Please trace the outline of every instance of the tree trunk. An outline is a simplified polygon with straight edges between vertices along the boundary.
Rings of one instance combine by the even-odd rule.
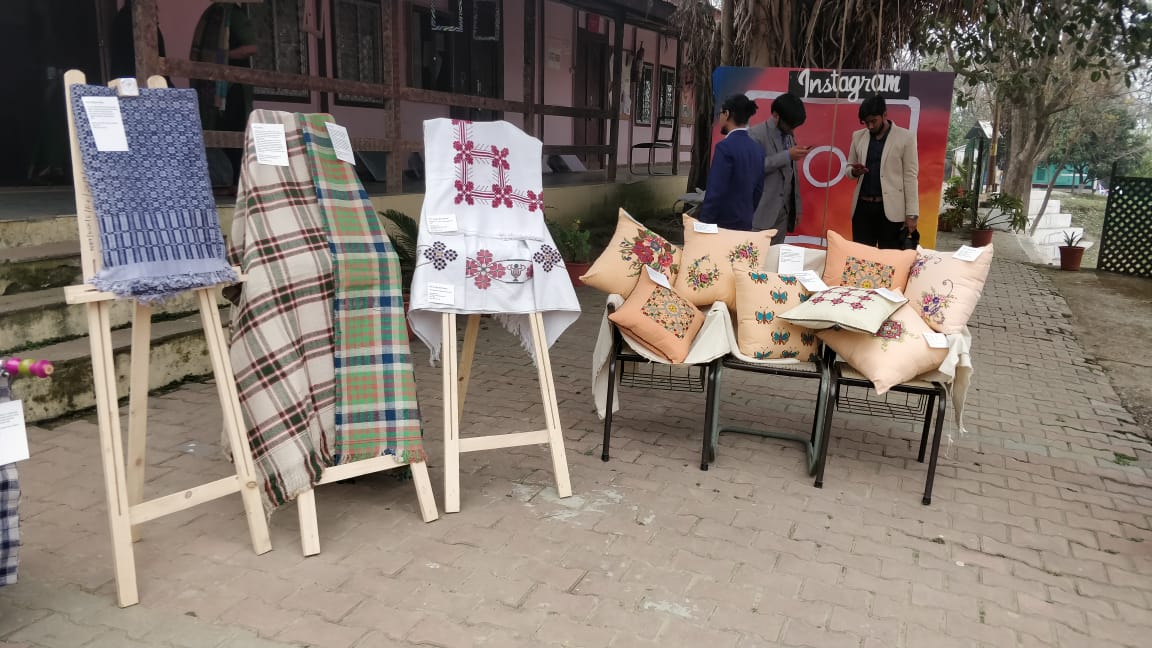
[[[1039,112],[1035,103],[1026,102],[1022,105],[1011,105],[1009,121],[1011,137],[1007,167],[1004,173],[1001,192],[1019,197],[1022,201],[1025,213],[1028,213],[1030,200],[1032,179],[1036,166],[1048,153],[1050,134],[1047,127],[1049,116]]]
[[[1039,226],[1056,183],[1059,177],[1059,172],[1063,167],[1067,160],[1067,154],[1065,154],[1058,163],[1055,171],[1050,179],[1042,202],[1039,208],[1036,220],[1032,224],[1028,232],[1029,236],[1034,236]]]

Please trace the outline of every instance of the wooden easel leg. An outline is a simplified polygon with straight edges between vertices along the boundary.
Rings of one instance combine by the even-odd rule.
[[[301,538],[302,551],[304,556],[312,556],[320,553],[320,545],[314,489],[308,489],[297,496],[296,500]]]
[[[135,570],[131,520],[124,466],[115,372],[110,329],[109,302],[100,302],[87,305],[90,343],[103,469],[115,575],[117,586],[118,604],[123,608],[139,602]]]
[[[408,463],[412,475],[423,521],[430,522],[437,520],[439,516],[435,501],[434,491],[429,476],[427,461]]]
[[[546,422],[558,496],[564,498],[571,496],[572,492],[566,458],[566,454],[550,360],[543,318],[540,313],[533,313],[530,317],[540,386]]]
[[[144,501],[143,493],[144,489],[146,458],[146,440],[148,409],[151,323],[152,308],[136,301],[132,327],[129,404],[127,483],[128,501],[130,505],[136,505]],[[132,528],[132,541],[140,541],[140,527],[135,525]]]
[[[477,314],[467,315],[467,320],[460,362],[460,372],[458,380],[459,405],[458,412],[461,419],[463,415],[463,410],[469,385],[471,369],[473,364],[478,337],[481,316]]]
[[[459,466],[460,450],[459,425],[460,402],[458,387],[459,370],[457,352],[457,338],[456,315],[445,313],[442,317],[442,364],[444,415],[444,451],[445,513],[459,512],[460,508]]]
[[[232,451],[233,459],[248,523],[254,553],[263,554],[271,549],[270,536],[258,487],[259,482],[246,433],[233,371],[214,293],[211,289],[200,289],[196,291],[208,349],[213,366],[215,381],[223,412],[223,421]]]

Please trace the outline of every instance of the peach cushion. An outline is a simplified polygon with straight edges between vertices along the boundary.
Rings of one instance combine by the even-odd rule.
[[[893,387],[939,368],[946,358],[948,350],[930,348],[923,334],[933,332],[921,318],[918,309],[910,302],[900,307],[881,327],[877,333],[872,335],[856,332],[827,330],[818,332],[818,336],[846,362],[872,382],[878,394],[883,394]]]
[[[755,232],[731,230],[719,228],[715,234],[696,231],[697,219],[683,215],[685,241],[682,266],[674,285],[677,290],[698,306],[707,307],[718,301],[726,302],[730,310],[735,310],[735,282],[733,264],[760,267],[776,230]]]
[[[608,318],[632,337],[641,342],[648,348],[673,363],[680,363],[686,358],[696,336],[704,322],[705,315],[678,292],[658,285],[643,271],[635,288],[619,309],[609,314]]]
[[[993,246],[989,244],[976,260],[969,262],[953,258],[952,253],[921,248],[917,249],[918,257],[911,269],[906,294],[913,303],[917,305],[926,323],[934,330],[947,334],[960,333],[971,316],[982,294],[993,258]]]
[[[823,277],[824,282],[829,286],[842,285],[864,288],[894,288],[902,291],[906,288],[910,270],[917,257],[915,250],[884,250],[850,241],[833,231],[829,231],[827,236],[828,242],[828,252]]]
[[[802,286],[795,276],[778,274],[757,269],[737,268],[736,275],[737,331],[737,343],[742,354],[761,360],[796,359],[802,362],[812,362],[818,354],[818,342],[814,330],[792,324],[776,315],[808,300],[811,293]]]
[[[787,310],[777,316],[799,326],[819,330],[831,328],[839,328],[869,334],[877,332],[886,320],[901,307],[901,303],[890,301],[871,290],[845,286],[833,286],[826,290],[818,293],[803,303]]]
[[[646,227],[621,208],[619,212],[617,226],[610,243],[585,274],[579,278],[584,284],[610,294],[618,294],[626,298],[632,292],[645,266],[662,273],[673,283],[679,270],[681,252],[679,248]]]

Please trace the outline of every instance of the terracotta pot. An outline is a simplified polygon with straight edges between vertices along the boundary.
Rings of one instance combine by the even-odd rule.
[[[954,228],[951,221],[940,221],[938,224],[938,231],[943,232],[952,232]]]
[[[1082,260],[1085,248],[1078,246],[1060,246],[1059,248],[1061,269],[1067,271],[1080,271]]]
[[[580,276],[587,274],[592,264],[588,262],[565,262],[565,266],[572,282],[573,286],[578,287],[584,284],[579,279]]]
[[[977,247],[981,247],[986,246],[992,243],[993,235],[993,230],[987,229],[985,230],[977,229],[972,231],[972,246]]]

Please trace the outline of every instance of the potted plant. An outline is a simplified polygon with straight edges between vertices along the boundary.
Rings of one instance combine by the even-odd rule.
[[[401,283],[405,317],[406,321],[410,300],[410,289],[418,255],[417,243],[419,234],[419,221],[397,210],[387,210],[379,213],[385,228],[398,257],[401,273]],[[413,340],[413,335],[409,326],[409,338]]]
[[[993,230],[991,226],[992,217],[991,212],[979,213],[973,226],[971,244],[975,247],[981,247],[989,245],[992,241],[993,235]]]
[[[963,178],[958,176],[950,179],[943,195],[944,204],[946,208],[940,213],[938,227],[939,231],[946,232],[951,232],[960,224],[971,209],[971,199],[970,194],[963,182]]]
[[[568,272],[574,286],[582,285],[578,278],[586,273],[591,265],[589,260],[591,252],[590,232],[582,228],[582,222],[578,219],[567,225],[561,225],[551,221],[546,221],[549,229],[560,253],[564,260]]]
[[[1059,247],[1060,261],[1061,270],[1068,271],[1079,271],[1081,266],[1082,260],[1085,250],[1080,244],[1083,238],[1082,235],[1078,235],[1073,231],[1064,231],[1064,245]]]

